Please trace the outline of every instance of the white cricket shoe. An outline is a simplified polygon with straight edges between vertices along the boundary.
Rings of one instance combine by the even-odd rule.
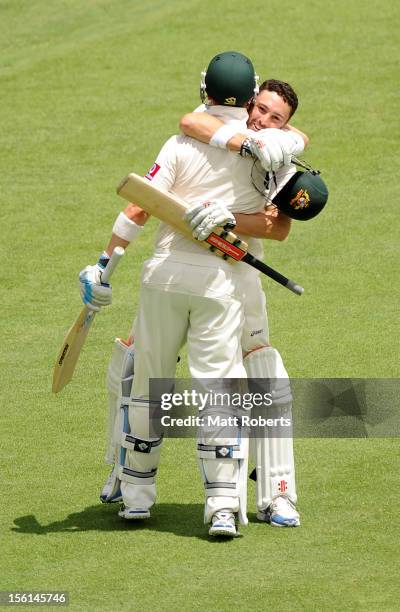
[[[118,516],[127,520],[140,520],[150,518],[150,511],[147,509],[134,508],[122,506],[119,512],[118,511]]]
[[[268,523],[277,527],[296,527],[300,525],[300,517],[293,502],[287,496],[277,496],[265,510],[262,510],[257,513],[257,519]]]
[[[214,536],[236,537],[240,535],[236,528],[235,519],[235,515],[231,511],[227,510],[221,510],[214,513],[212,517],[211,525],[209,531],[209,535]]]
[[[120,488],[120,483],[116,466],[114,466],[111,471],[103,488],[100,495],[100,499],[102,503],[111,503],[118,502],[122,501],[122,496]]]

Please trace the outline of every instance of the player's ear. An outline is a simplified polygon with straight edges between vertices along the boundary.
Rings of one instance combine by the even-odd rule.
[[[247,102],[246,107],[249,114],[250,114],[254,107],[255,103],[255,98],[253,97]]]

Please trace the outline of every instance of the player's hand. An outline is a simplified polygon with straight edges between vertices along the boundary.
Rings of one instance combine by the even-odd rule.
[[[275,143],[272,139],[270,141],[266,141],[261,138],[251,138],[246,140],[241,150],[241,155],[247,149],[252,157],[259,160],[263,168],[268,171],[277,171],[280,167],[284,165],[284,153],[279,144]],[[288,164],[291,161],[286,160]]]
[[[184,220],[188,223],[194,238],[201,241],[206,239],[215,229],[222,227],[230,230],[234,228],[236,224],[235,216],[229,211],[225,205],[219,202],[202,202],[204,203],[195,204],[189,208],[184,216]]]
[[[90,265],[85,267],[79,274],[79,284],[81,297],[83,302],[90,309],[97,312],[103,306],[111,304],[112,300],[112,289],[110,285],[101,282],[101,276],[108,262],[109,257],[103,254],[96,265]]]
[[[296,156],[304,150],[304,141],[299,135],[293,132],[272,128],[258,131],[257,137],[253,137],[246,140],[241,151],[242,155],[249,155],[260,160],[261,164],[265,170],[275,172],[282,166],[291,164],[292,156]]]

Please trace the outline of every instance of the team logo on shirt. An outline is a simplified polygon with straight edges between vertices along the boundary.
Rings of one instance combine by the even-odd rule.
[[[160,169],[160,165],[156,163],[154,163],[150,170],[149,170],[145,176],[149,181],[151,181]]]
[[[310,203],[310,196],[306,189],[300,189],[298,193],[296,195],[291,201],[290,199],[290,205],[296,210],[300,209],[304,209],[308,207]]]
[[[226,105],[235,106],[236,102],[236,97],[230,97],[225,99],[225,103]]]

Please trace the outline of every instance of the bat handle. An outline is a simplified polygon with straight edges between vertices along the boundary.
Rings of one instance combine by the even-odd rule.
[[[304,288],[294,281],[289,279],[280,273],[263,262],[259,260],[249,253],[246,253],[242,260],[257,269],[271,278],[280,284],[293,292],[298,295],[302,295],[304,291]]]
[[[304,292],[304,288],[298,284],[293,281],[289,279],[285,286],[290,290],[296,294],[298,295],[302,295]]]
[[[120,258],[124,255],[124,249],[117,245],[114,249],[110,259],[103,273],[102,274],[101,279],[102,283],[108,283],[109,280],[115,268],[119,262]]]

